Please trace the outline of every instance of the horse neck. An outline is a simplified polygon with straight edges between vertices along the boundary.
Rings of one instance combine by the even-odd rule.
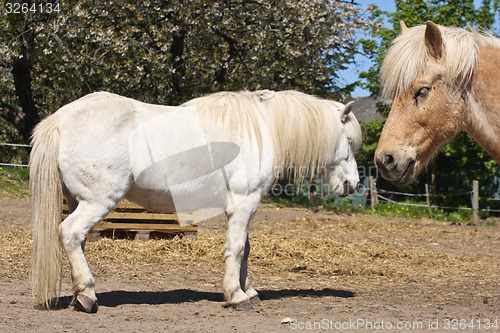
[[[500,79],[498,75],[498,63],[500,63],[500,49],[489,46],[481,46],[479,49],[478,69],[475,73],[471,91],[468,100],[468,109],[464,119],[464,128],[496,161],[500,163]]]

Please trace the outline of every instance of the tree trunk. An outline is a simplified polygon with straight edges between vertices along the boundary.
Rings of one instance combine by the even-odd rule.
[[[13,76],[15,88],[15,92],[21,106],[21,110],[0,100],[0,116],[14,125],[22,136],[25,142],[29,142],[31,135],[33,129],[40,120],[40,118],[33,97],[31,84],[32,82],[31,72],[34,62],[35,37],[32,29],[26,26],[21,34],[21,54],[12,60],[12,68],[11,72]]]
[[[174,32],[171,46],[170,50],[172,62],[172,66],[174,70],[174,72],[171,78],[172,86],[172,95],[168,103],[171,105],[176,102],[179,97],[183,95],[184,91],[184,87],[183,82],[186,72],[186,66],[184,60],[184,41],[187,30],[184,26],[178,30],[179,31]]]

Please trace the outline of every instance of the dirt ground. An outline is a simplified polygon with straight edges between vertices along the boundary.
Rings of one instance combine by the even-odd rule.
[[[37,310],[34,305],[29,286],[30,230],[30,202],[16,200],[0,200],[0,332],[282,332],[305,331],[360,332],[373,331],[396,332],[410,331],[419,332],[455,331],[466,332],[500,332],[500,227],[452,225],[435,221],[376,217],[369,215],[355,215],[264,205],[259,209],[251,228],[252,249],[249,270],[255,288],[259,291],[262,302],[249,311],[238,311],[224,307],[220,286],[223,272],[222,257],[225,223],[223,217],[199,224],[198,240],[178,239],[142,242],[104,239],[87,244],[86,254],[95,278],[100,310],[94,315],[75,311],[69,306],[71,287],[67,266],[63,277],[61,308],[53,311]]]

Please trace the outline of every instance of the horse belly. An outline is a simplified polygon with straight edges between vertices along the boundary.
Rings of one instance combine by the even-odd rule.
[[[184,214],[197,213],[200,220],[212,217],[234,208],[232,203],[242,196],[233,193],[228,187],[228,183],[224,177],[223,172],[219,170],[205,176],[180,183],[169,185],[164,174],[163,177],[156,177],[157,182],[146,182],[143,178],[139,184],[136,180],[125,197],[130,200],[139,204],[153,211],[162,212],[175,212],[179,214]],[[148,188],[144,186],[150,184],[155,184],[154,188]],[[164,180],[158,181],[159,178]]]
[[[142,206],[151,211],[162,213],[171,213],[176,212],[175,208],[170,191],[166,190],[162,191],[158,190],[153,190],[145,189],[134,184],[133,184],[128,192],[125,197],[128,200],[136,203]]]

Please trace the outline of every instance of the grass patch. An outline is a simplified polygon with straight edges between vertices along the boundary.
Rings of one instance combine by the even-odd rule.
[[[30,195],[29,192],[29,169],[22,167],[0,167],[0,199],[28,199]]]
[[[472,211],[468,210],[459,210],[447,212],[445,210],[437,208],[421,207],[426,204],[422,202],[414,203],[409,203],[379,204],[375,206],[375,213],[379,215],[385,216],[407,218],[427,218],[436,220],[461,224],[472,224]],[[417,204],[421,206],[412,206],[412,204]]]
[[[472,225],[473,214],[471,210],[462,209],[454,210],[446,210],[438,208],[432,208],[426,207],[426,202],[400,202],[402,203],[384,204],[378,204],[375,208],[375,213],[380,216],[420,219],[425,218],[456,224]],[[278,204],[285,207],[300,207],[313,209],[322,208],[329,211],[367,214],[372,212],[370,207],[364,208],[360,206],[358,207],[353,206],[347,199],[341,199],[340,203],[326,200],[322,202],[318,202],[311,200],[304,196],[299,196],[287,198],[274,196],[268,196],[262,200],[262,203],[271,203]],[[492,226],[498,225],[496,221],[487,221],[485,225]],[[485,219],[489,217],[486,212],[480,212],[480,218]],[[419,206],[414,206],[416,204]]]

